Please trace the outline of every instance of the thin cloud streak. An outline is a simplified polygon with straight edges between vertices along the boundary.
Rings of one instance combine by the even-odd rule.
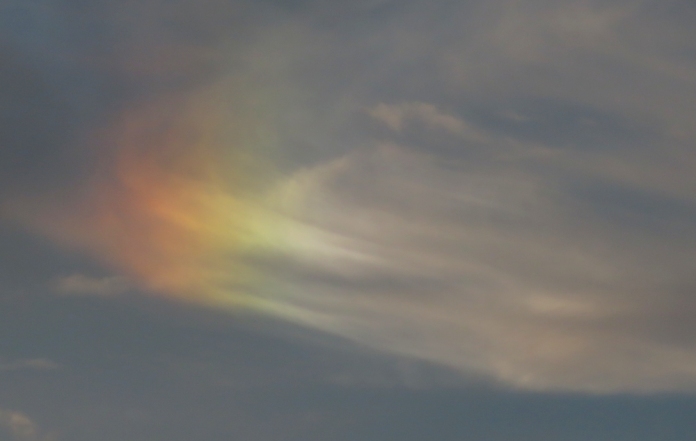
[[[335,248],[314,262],[292,256],[286,257],[297,266],[292,277],[283,282],[295,287],[288,301],[306,311],[306,323],[384,349],[440,362],[522,388],[574,390],[594,392],[680,390],[694,388],[696,353],[692,344],[660,341],[657,329],[668,326],[686,305],[675,302],[681,294],[665,281],[689,276],[682,262],[691,253],[687,247],[669,243],[673,256],[661,256],[660,247],[647,251],[659,237],[617,237],[613,227],[591,213],[584,213],[564,194],[549,190],[556,185],[502,164],[459,169],[396,146],[384,146],[377,151],[344,158],[333,174],[319,173],[311,184],[302,176],[306,205],[299,209],[308,223],[345,240],[324,243]],[[663,320],[654,316],[656,301],[662,304]]]

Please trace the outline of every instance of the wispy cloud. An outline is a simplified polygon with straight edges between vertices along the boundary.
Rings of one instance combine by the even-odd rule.
[[[79,274],[72,274],[74,275],[59,278],[54,284],[58,293],[65,295],[78,295],[109,296],[121,294],[128,290],[130,284],[125,277],[117,276],[97,278]]]
[[[35,40],[15,38],[47,65],[24,63],[26,72],[81,71],[92,81],[43,83],[17,69],[6,76],[21,85],[12,102],[33,97],[34,107],[59,110],[25,115],[10,126],[37,138],[9,138],[0,167],[22,158],[53,158],[56,150],[64,161],[32,162],[23,171],[9,170],[1,205],[3,216],[97,260],[116,276],[99,279],[76,273],[55,282],[63,294],[113,295],[126,289],[125,278],[139,289],[222,308],[247,306],[391,352],[423,358],[522,388],[610,392],[696,389],[696,330],[691,322],[696,221],[694,168],[695,34],[691,22],[654,2],[588,1],[417,2],[303,3],[294,8],[211,1],[200,4],[184,1],[169,9],[154,1],[120,8],[100,3],[86,22],[57,6],[49,11],[77,27],[103,22],[111,32],[96,33],[100,44],[72,43],[60,26],[41,27],[45,44],[58,41],[72,49],[59,60],[41,55]],[[88,109],[70,132],[55,131],[62,108]],[[59,176],[79,176],[68,183],[44,176],[47,169]],[[90,85],[113,99],[95,103]],[[30,140],[32,155],[23,154]]]
[[[421,102],[415,102],[396,105],[389,105],[381,103],[368,111],[369,115],[385,124],[391,129],[397,131],[401,131],[408,122],[421,122],[430,128],[435,129],[440,129],[465,138],[471,141],[482,142],[490,141],[490,137],[482,131],[475,128],[462,119],[450,114],[440,111],[435,105]]]
[[[61,366],[57,363],[48,359],[42,358],[34,358],[30,359],[16,359],[14,360],[0,359],[0,372],[31,370],[42,371],[59,369]]]
[[[325,233],[324,246],[333,248],[315,262],[292,253],[286,258],[295,265],[294,276],[280,284],[294,287],[285,300],[305,312],[298,320],[373,346],[436,361],[478,374],[488,375],[520,388],[598,391],[688,389],[696,387],[696,372],[692,368],[696,355],[691,344],[661,339],[659,330],[681,317],[685,299],[668,281],[688,279],[688,270],[682,263],[690,253],[688,246],[677,243],[654,245],[665,239],[655,234],[618,236],[615,228],[599,215],[585,211],[577,202],[555,189],[553,182],[502,163],[485,166],[453,165],[389,144],[371,153],[352,155],[337,162],[341,166],[320,166],[334,173],[318,173],[310,185],[305,171],[301,176],[305,199],[297,214]],[[688,327],[681,329],[684,337],[694,331]],[[654,308],[658,302],[662,308],[658,315]]]
[[[55,439],[49,436],[43,436],[35,422],[22,412],[4,409],[0,409],[0,426],[6,427],[10,432],[13,437],[11,441],[49,441]]]

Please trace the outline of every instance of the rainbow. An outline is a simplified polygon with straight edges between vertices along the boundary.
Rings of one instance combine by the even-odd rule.
[[[100,147],[101,155],[85,187],[89,189],[71,209],[60,208],[40,215],[29,215],[26,220],[57,241],[92,256],[108,268],[127,277],[144,291],[182,301],[219,308],[246,309],[280,313],[279,305],[266,295],[260,295],[265,276],[253,259],[282,252],[292,246],[293,230],[308,240],[308,230],[279,209],[280,204],[288,207],[272,185],[277,169],[270,159],[273,147],[266,122],[237,113],[226,103],[220,86],[199,93],[162,99],[135,107],[120,114],[106,127],[91,135],[87,142]],[[39,205],[46,207],[50,205],[43,201]]]

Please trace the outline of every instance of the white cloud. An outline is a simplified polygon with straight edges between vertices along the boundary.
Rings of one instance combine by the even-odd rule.
[[[413,102],[396,105],[390,105],[382,103],[368,110],[368,114],[388,127],[397,132],[403,130],[407,123],[413,121],[419,121],[425,123],[430,129],[440,129],[462,137],[472,141],[485,143],[489,140],[489,136],[482,131],[472,126],[462,119],[450,114],[440,111],[435,105],[422,102]]]
[[[373,152],[356,153],[302,172],[285,184],[293,191],[294,216],[307,223],[296,231],[309,231],[317,244],[310,247],[304,234],[296,236],[297,247],[287,250],[294,274],[277,285],[287,288],[276,310],[298,321],[386,351],[427,359],[522,388],[600,392],[696,389],[696,348],[688,337],[696,332],[685,320],[683,309],[696,308],[696,303],[685,300],[673,283],[690,281],[688,269],[682,262],[694,260],[688,245],[670,242],[645,230],[631,235],[631,225],[613,225],[592,212],[583,212],[581,206],[550,180],[503,162],[451,165],[436,158],[393,145],[385,145]],[[663,333],[679,321],[680,331],[670,337]]]

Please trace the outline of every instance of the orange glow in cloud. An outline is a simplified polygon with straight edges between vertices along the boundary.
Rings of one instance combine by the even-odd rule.
[[[231,139],[228,115],[208,99],[173,100],[124,113],[118,122],[97,136],[98,141],[111,145],[93,177],[89,193],[71,213],[62,208],[48,216],[41,214],[39,228],[60,241],[88,253],[107,265],[128,276],[147,291],[205,304],[247,305],[253,300],[243,289],[255,280],[253,270],[243,262],[242,254],[277,244],[278,218],[251,197],[244,185],[247,162],[243,164],[229,159],[245,156],[237,153]]]

